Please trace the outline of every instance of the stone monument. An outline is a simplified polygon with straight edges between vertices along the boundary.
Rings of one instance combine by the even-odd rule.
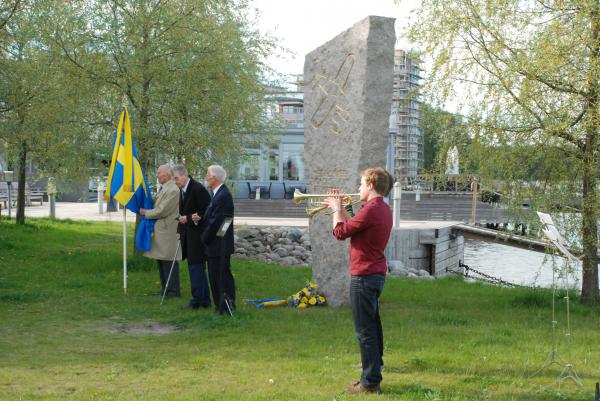
[[[304,151],[307,192],[325,194],[329,188],[338,188],[346,193],[357,193],[360,183],[360,171],[370,167],[385,167],[393,86],[394,51],[395,44],[394,18],[369,16],[310,53],[306,56],[304,70],[305,87],[304,106],[305,147]],[[331,217],[320,214],[311,220],[309,225],[313,258],[313,278],[333,307],[349,303],[349,240],[342,242],[333,238]]]

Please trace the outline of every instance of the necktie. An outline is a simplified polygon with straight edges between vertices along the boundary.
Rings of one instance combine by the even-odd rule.
[[[184,201],[184,197],[185,191],[181,190],[180,190],[180,201],[182,205]]]

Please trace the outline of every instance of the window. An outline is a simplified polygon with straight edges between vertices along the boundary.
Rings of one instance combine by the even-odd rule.
[[[259,155],[257,150],[248,150],[249,153],[243,157],[238,170],[238,179],[247,180],[259,180]]]
[[[304,162],[303,158],[304,148],[303,144],[282,144],[283,179],[287,181],[304,181]]]
[[[281,107],[281,111],[284,113],[291,114],[302,114],[303,112],[303,108],[302,106],[290,105],[284,105]]]
[[[268,179],[274,181],[279,181],[279,160],[278,147],[276,146],[272,147],[268,150],[267,159],[267,169]]]

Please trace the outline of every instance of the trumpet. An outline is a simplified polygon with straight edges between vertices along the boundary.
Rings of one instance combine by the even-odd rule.
[[[305,194],[301,192],[296,188],[293,198],[294,203],[298,204],[304,200],[313,199],[333,197],[338,196],[331,194]],[[360,195],[358,192],[353,194],[344,194],[342,202],[348,204],[353,201],[352,197],[359,197]]]
[[[325,203],[316,201],[320,199],[337,196],[333,194],[305,194],[296,189],[294,193],[293,201],[297,204],[305,200],[309,201],[311,205],[318,205],[314,207],[308,207],[306,210],[309,219],[313,217],[319,213],[328,209],[328,207]],[[342,195],[342,206],[354,205],[360,203],[360,200],[355,198],[360,196],[359,192],[352,194],[346,194]]]
[[[328,209],[328,205],[323,205],[312,208],[308,208],[306,209],[307,215],[310,219],[319,213]],[[344,204],[344,206],[352,205],[353,206],[358,204],[362,202],[360,200],[356,200],[349,204]],[[326,215],[330,215],[334,212],[330,211],[326,213],[324,214]]]

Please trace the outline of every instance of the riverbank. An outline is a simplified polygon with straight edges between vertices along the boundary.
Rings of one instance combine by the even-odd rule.
[[[343,388],[358,378],[360,361],[349,309],[315,308],[300,310],[286,308],[260,309],[241,303],[233,320],[207,311],[180,310],[187,298],[167,301],[161,308],[157,295],[158,275],[151,260],[130,258],[129,293],[125,297],[121,287],[121,234],[119,224],[30,219],[24,227],[0,220],[0,317],[0,400],[258,400],[366,400],[374,397],[342,395]],[[385,336],[385,365],[382,400],[442,400],[446,401],[501,400],[562,400],[585,401],[593,400],[593,386],[600,374],[600,347],[596,338],[600,325],[597,307],[584,307],[571,300],[572,345],[566,343],[563,293],[556,299],[560,357],[571,362],[584,382],[582,389],[566,381],[561,387],[549,386],[559,377],[562,367],[554,365],[531,380],[526,377],[544,364],[551,348],[551,293],[546,290],[500,288],[453,279],[419,280],[389,277],[380,303]],[[294,293],[312,276],[310,267],[289,267],[235,259],[233,265],[239,299],[284,296]],[[182,292],[189,295],[187,271],[182,267]]]

